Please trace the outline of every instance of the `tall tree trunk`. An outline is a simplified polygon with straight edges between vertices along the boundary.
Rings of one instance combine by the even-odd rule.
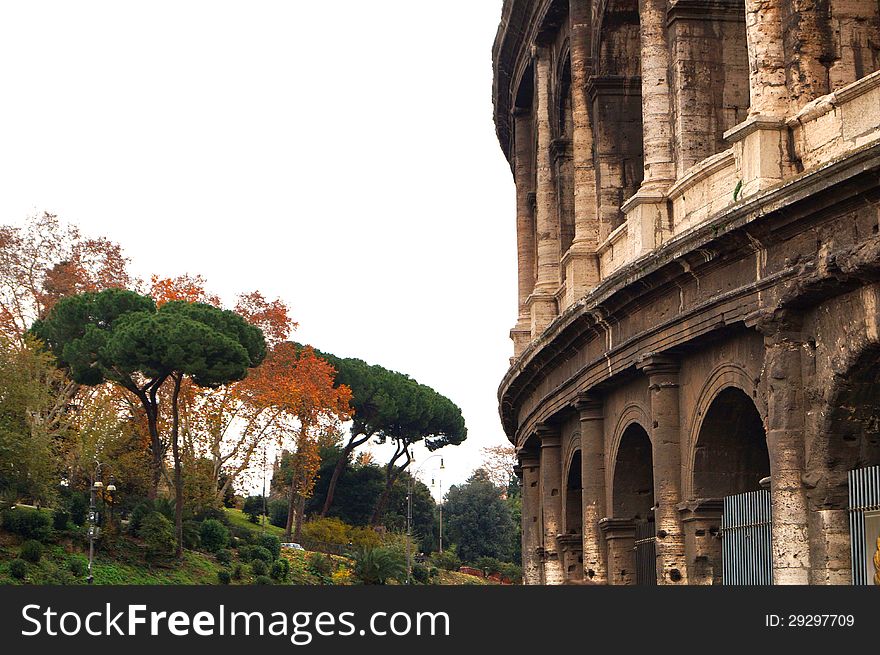
[[[148,429],[150,437],[150,446],[152,461],[151,482],[148,496],[150,500],[155,500],[158,495],[158,490],[162,474],[163,456],[161,442],[158,431],[158,424],[157,411],[151,408],[147,408],[147,415]]]
[[[297,495],[296,489],[297,481],[297,475],[296,468],[294,465],[293,469],[291,482],[288,494],[288,513],[285,531],[285,538],[288,542],[292,541],[292,536],[296,505]]]
[[[174,377],[174,385],[172,397],[172,426],[171,435],[174,466],[175,510],[176,553],[179,558],[183,555],[183,497],[182,472],[179,443],[179,414],[178,401],[182,376],[177,373]]]
[[[296,524],[294,537],[296,542],[301,542],[304,517],[304,509],[306,498],[299,494],[296,505]]]
[[[330,480],[324,503],[320,515],[325,518],[332,505],[336,489],[338,482],[348,465],[348,460],[354,449],[368,440],[372,436],[368,434],[359,439],[353,434],[342,451],[339,459],[337,462]]]
[[[400,474],[408,467],[412,460],[407,444],[401,449],[396,450],[394,455],[386,467],[386,480],[385,487],[382,493],[379,497],[370,520],[370,525],[375,526],[379,524],[387,506],[393,486]],[[395,466],[396,460],[405,455],[407,460],[399,467]]]

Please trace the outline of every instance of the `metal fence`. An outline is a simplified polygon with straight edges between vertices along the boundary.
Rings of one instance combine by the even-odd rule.
[[[849,513],[851,544],[852,578],[853,585],[868,585],[873,583],[874,572],[873,567],[868,566],[869,556],[873,556],[875,543],[868,543],[866,527],[866,513],[880,511],[880,465],[851,471],[848,474],[849,500]]]
[[[656,547],[656,537],[655,524],[652,522],[636,523],[635,532],[636,585],[657,585]]]
[[[767,489],[724,497],[723,503],[722,530],[722,582],[726,585],[769,585],[773,584],[772,563],[771,514],[770,494]]]

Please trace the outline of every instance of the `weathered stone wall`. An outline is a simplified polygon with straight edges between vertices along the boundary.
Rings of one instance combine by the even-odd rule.
[[[526,583],[560,584],[582,578],[613,584],[635,583],[635,525],[650,519],[656,528],[656,579],[659,584],[721,584],[721,497],[766,486],[771,493],[775,583],[847,583],[850,579],[846,476],[851,469],[880,463],[880,78],[878,4],[859,0],[640,0],[506,0],[495,50],[496,126],[517,183],[519,318],[513,332],[515,356],[499,390],[502,423],[519,450],[523,483],[523,553]]]

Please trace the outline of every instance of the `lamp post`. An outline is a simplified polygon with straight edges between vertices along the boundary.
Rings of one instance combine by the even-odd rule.
[[[443,505],[442,482],[442,478],[438,475],[437,481],[439,492],[439,552],[443,553]],[[434,481],[432,478],[432,486],[434,485]],[[441,464],[441,470],[443,469],[442,462]]]
[[[88,537],[89,535],[89,556],[87,584],[93,584],[93,572],[94,546],[95,540],[99,535],[99,517],[96,504],[96,493],[104,489],[104,485],[100,478],[102,464],[96,460],[95,470],[92,483],[90,487],[89,520]],[[111,492],[111,509],[112,507],[112,494],[116,491],[115,480],[111,478],[110,484],[106,487],[106,491]]]
[[[436,457],[440,457],[440,470],[444,469],[443,457],[439,453],[430,456],[419,466],[411,477],[408,483],[407,506],[407,570],[406,585],[411,584],[412,561],[411,547],[412,535],[412,498],[414,487],[414,483],[419,473],[429,461]],[[441,516],[441,532],[442,530],[442,514]]]

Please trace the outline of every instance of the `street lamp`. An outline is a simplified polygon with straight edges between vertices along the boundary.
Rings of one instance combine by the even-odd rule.
[[[411,547],[412,533],[412,498],[414,487],[414,483],[419,473],[426,464],[435,457],[440,457],[440,471],[445,469],[442,456],[438,453],[430,456],[419,466],[411,477],[408,483],[407,508],[407,572],[406,585],[411,584],[412,561]],[[442,513],[441,515],[441,536],[442,534]],[[441,505],[441,513],[442,511],[442,503]]]
[[[94,548],[95,539],[100,536],[100,530],[99,526],[100,520],[96,504],[96,493],[105,489],[104,485],[100,478],[102,464],[96,460],[96,464],[92,483],[90,487],[90,498],[88,519],[89,521],[88,533],[89,539],[89,556],[87,584],[93,584],[93,571]],[[112,520],[112,508],[113,498],[112,494],[116,491],[115,479],[112,477],[110,482],[106,487],[106,491],[111,494],[111,522]]]

